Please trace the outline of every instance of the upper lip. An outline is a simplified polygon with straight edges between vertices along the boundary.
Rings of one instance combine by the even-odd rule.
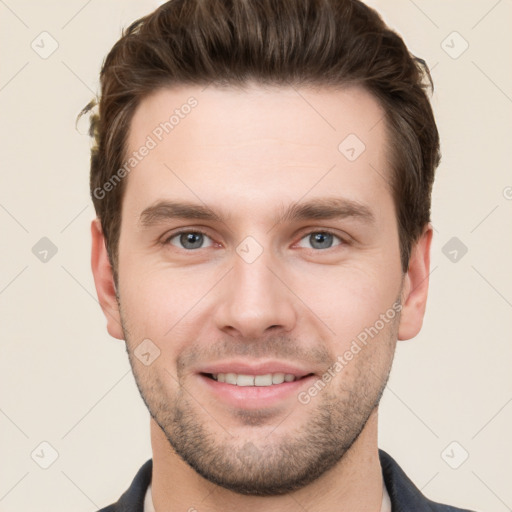
[[[261,375],[277,373],[291,374],[298,378],[311,374],[312,372],[286,362],[274,361],[260,362],[250,363],[238,361],[225,361],[206,366],[200,369],[199,373],[213,374],[224,373],[230,373],[250,375]]]

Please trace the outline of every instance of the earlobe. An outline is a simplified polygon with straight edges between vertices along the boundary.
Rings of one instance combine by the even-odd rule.
[[[430,250],[433,231],[431,224],[429,223],[416,243],[412,247],[408,270],[405,276],[402,294],[402,308],[398,336],[398,340],[406,340],[415,337],[421,329],[425,312],[428,292],[430,265]]]
[[[91,257],[91,265],[97,294],[99,302],[107,320],[107,330],[112,337],[123,340],[124,337],[116,294],[112,270],[106,248],[105,239],[102,231],[100,219],[96,218],[91,223],[92,246]]]

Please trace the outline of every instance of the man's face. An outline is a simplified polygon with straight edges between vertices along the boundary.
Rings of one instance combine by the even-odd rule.
[[[371,95],[359,88],[341,90],[280,88],[268,90],[255,86],[244,92],[210,86],[160,90],[144,100],[134,114],[128,141],[128,154],[139,150],[151,138],[158,144],[130,171],[123,201],[119,253],[119,286],[120,316],[130,360],[139,390],[152,416],[176,452],[204,478],[242,494],[278,495],[303,487],[334,466],[355,441],[378,402],[390,371],[399,324],[396,306],[403,284],[395,210],[388,182],[390,174],[382,109]],[[241,373],[251,375],[286,373],[309,377],[270,386],[247,387],[213,380],[209,373]],[[156,130],[192,96],[198,100],[168,133]],[[164,206],[171,201],[214,212],[219,219],[191,214],[190,209]],[[143,341],[150,349],[151,356],[136,357],[134,352]],[[153,358],[155,345],[161,353],[150,365],[143,362]],[[352,349],[352,359],[343,355]],[[332,378],[324,377],[330,367]]]

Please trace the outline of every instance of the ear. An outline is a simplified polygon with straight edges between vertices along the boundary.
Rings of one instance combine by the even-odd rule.
[[[404,284],[402,292],[402,307],[398,335],[398,340],[406,340],[415,337],[421,329],[425,312],[428,292],[430,265],[430,249],[433,232],[432,225],[429,223],[416,243],[412,247],[408,270],[404,278]]]
[[[91,265],[97,294],[100,305],[107,320],[107,330],[112,337],[123,340],[124,337],[116,294],[112,270],[106,248],[105,239],[102,231],[100,219],[96,218],[91,223],[92,246],[91,259]]]

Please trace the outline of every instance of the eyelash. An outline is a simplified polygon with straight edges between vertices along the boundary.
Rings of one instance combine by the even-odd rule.
[[[309,231],[303,234],[299,240],[299,242],[308,236],[314,233],[319,233],[331,235],[339,240],[341,244],[325,249],[310,249],[316,252],[320,252],[327,251],[341,245],[347,245],[350,243],[348,241],[329,229],[317,229]],[[165,238],[161,243],[165,246],[170,245],[170,240],[182,234],[186,233],[201,234],[209,238],[212,238],[205,231],[195,228],[197,229],[183,229],[173,233]],[[188,252],[192,252],[196,251],[200,249],[190,249],[178,248]]]

